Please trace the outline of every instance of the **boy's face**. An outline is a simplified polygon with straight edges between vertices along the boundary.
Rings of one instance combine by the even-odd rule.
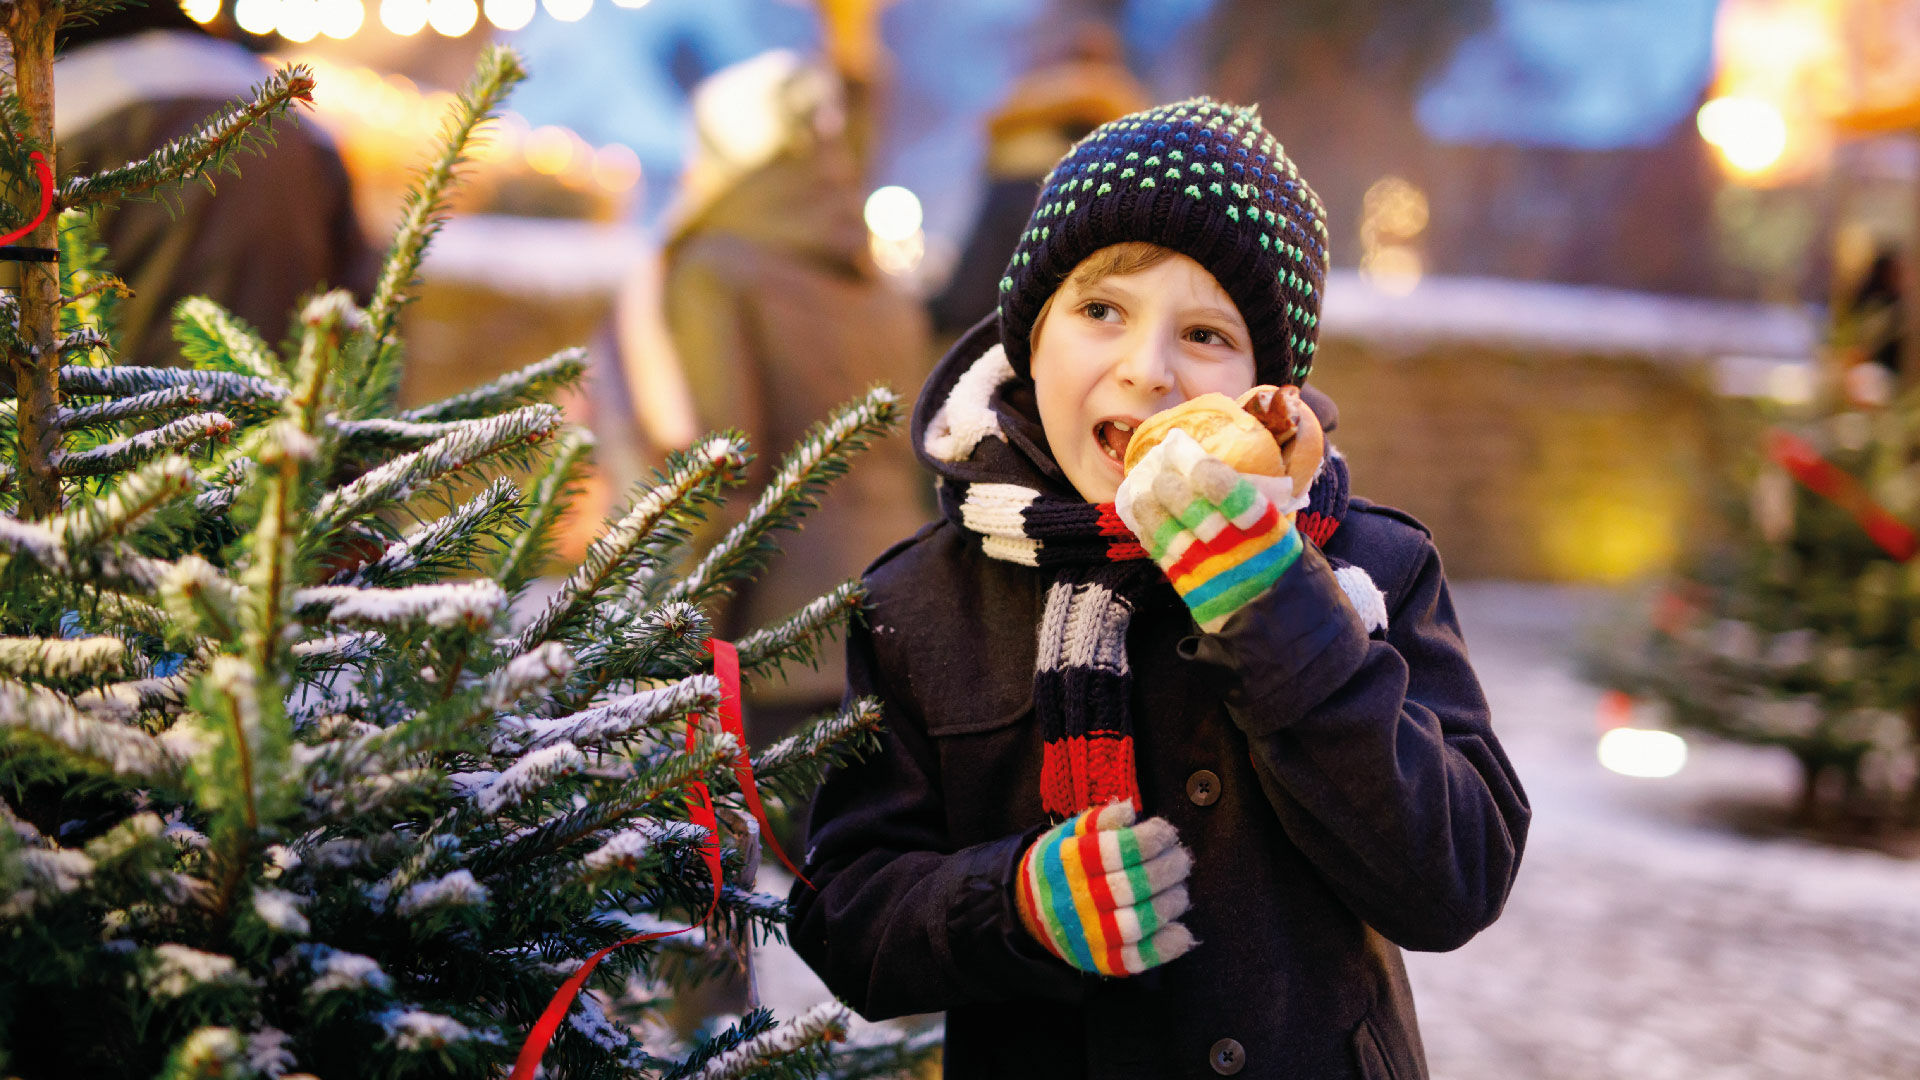
[[[1042,426],[1054,457],[1082,497],[1093,503],[1112,501],[1122,478],[1125,446],[1139,423],[1154,413],[1210,391],[1236,397],[1254,385],[1255,362],[1249,333],[1237,307],[1212,275],[1193,259],[1171,252],[1160,263],[1136,272],[1081,283],[1070,276],[1058,291],[1038,330],[1030,359]]]

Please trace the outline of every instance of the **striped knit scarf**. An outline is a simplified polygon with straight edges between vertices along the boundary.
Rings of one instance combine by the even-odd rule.
[[[941,475],[940,494],[944,516],[981,537],[982,549],[990,557],[1048,571],[1051,577],[1038,635],[1033,701],[1045,738],[1041,785],[1042,802],[1047,812],[1064,817],[1118,798],[1128,798],[1141,811],[1134,759],[1126,633],[1139,601],[1163,576],[1108,503],[1093,505],[1077,497],[1051,493],[1039,459],[1045,452],[1037,421],[1009,405],[1001,391],[1016,377],[998,343],[984,350],[955,379],[953,369],[980,334],[970,334],[930,380],[914,426],[922,456]],[[1348,502],[1346,462],[1331,447],[1295,523],[1303,534],[1323,546],[1338,528]],[[1384,604],[1362,569],[1335,563],[1342,584],[1354,598],[1366,621],[1384,625]]]

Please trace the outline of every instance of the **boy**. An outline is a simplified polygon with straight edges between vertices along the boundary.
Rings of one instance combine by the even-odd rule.
[[[869,568],[869,621],[848,635],[849,695],[879,698],[887,723],[881,754],[831,773],[817,798],[804,883],[792,892],[792,944],[835,993],[868,1019],[946,1009],[946,1077],[1160,1078],[1217,1075],[1412,1080],[1427,1073],[1399,947],[1442,951],[1460,945],[1496,918],[1514,878],[1530,814],[1526,798],[1492,731],[1429,536],[1411,517],[1347,497],[1345,463],[1330,452],[1303,498],[1284,481],[1252,483],[1175,434],[1123,476],[1118,460],[1139,420],[1197,394],[1303,381],[1310,369],[1326,258],[1321,206],[1253,112],[1198,99],[1131,115],[1097,129],[1056,165],[1002,283],[998,313],[965,336],[929,379],[913,420],[915,446],[940,478],[944,516]]]

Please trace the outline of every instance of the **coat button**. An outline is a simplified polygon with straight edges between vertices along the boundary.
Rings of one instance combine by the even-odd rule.
[[[1186,786],[1187,795],[1192,803],[1202,807],[1211,805],[1219,799],[1221,784],[1219,777],[1211,771],[1203,769],[1195,772],[1188,778]]]
[[[1216,1073],[1222,1075],[1232,1075],[1241,1071],[1245,1064],[1245,1056],[1243,1046],[1232,1038],[1218,1040],[1209,1050],[1209,1063]]]

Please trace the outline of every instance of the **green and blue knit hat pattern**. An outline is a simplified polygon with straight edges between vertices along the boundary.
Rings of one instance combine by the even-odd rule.
[[[1235,302],[1251,334],[1260,382],[1300,385],[1311,370],[1317,342],[1321,298],[1329,262],[1324,207],[1277,141],[1262,127],[1256,107],[1239,107],[1199,97],[1131,114],[1096,128],[1062,158],[1046,178],[1034,211],[1001,281],[998,312],[1003,346],[1017,373],[1029,376],[1031,330],[1044,304],[1079,262],[1101,248],[1128,241],[1152,242],[1190,257],[1207,269]]]

